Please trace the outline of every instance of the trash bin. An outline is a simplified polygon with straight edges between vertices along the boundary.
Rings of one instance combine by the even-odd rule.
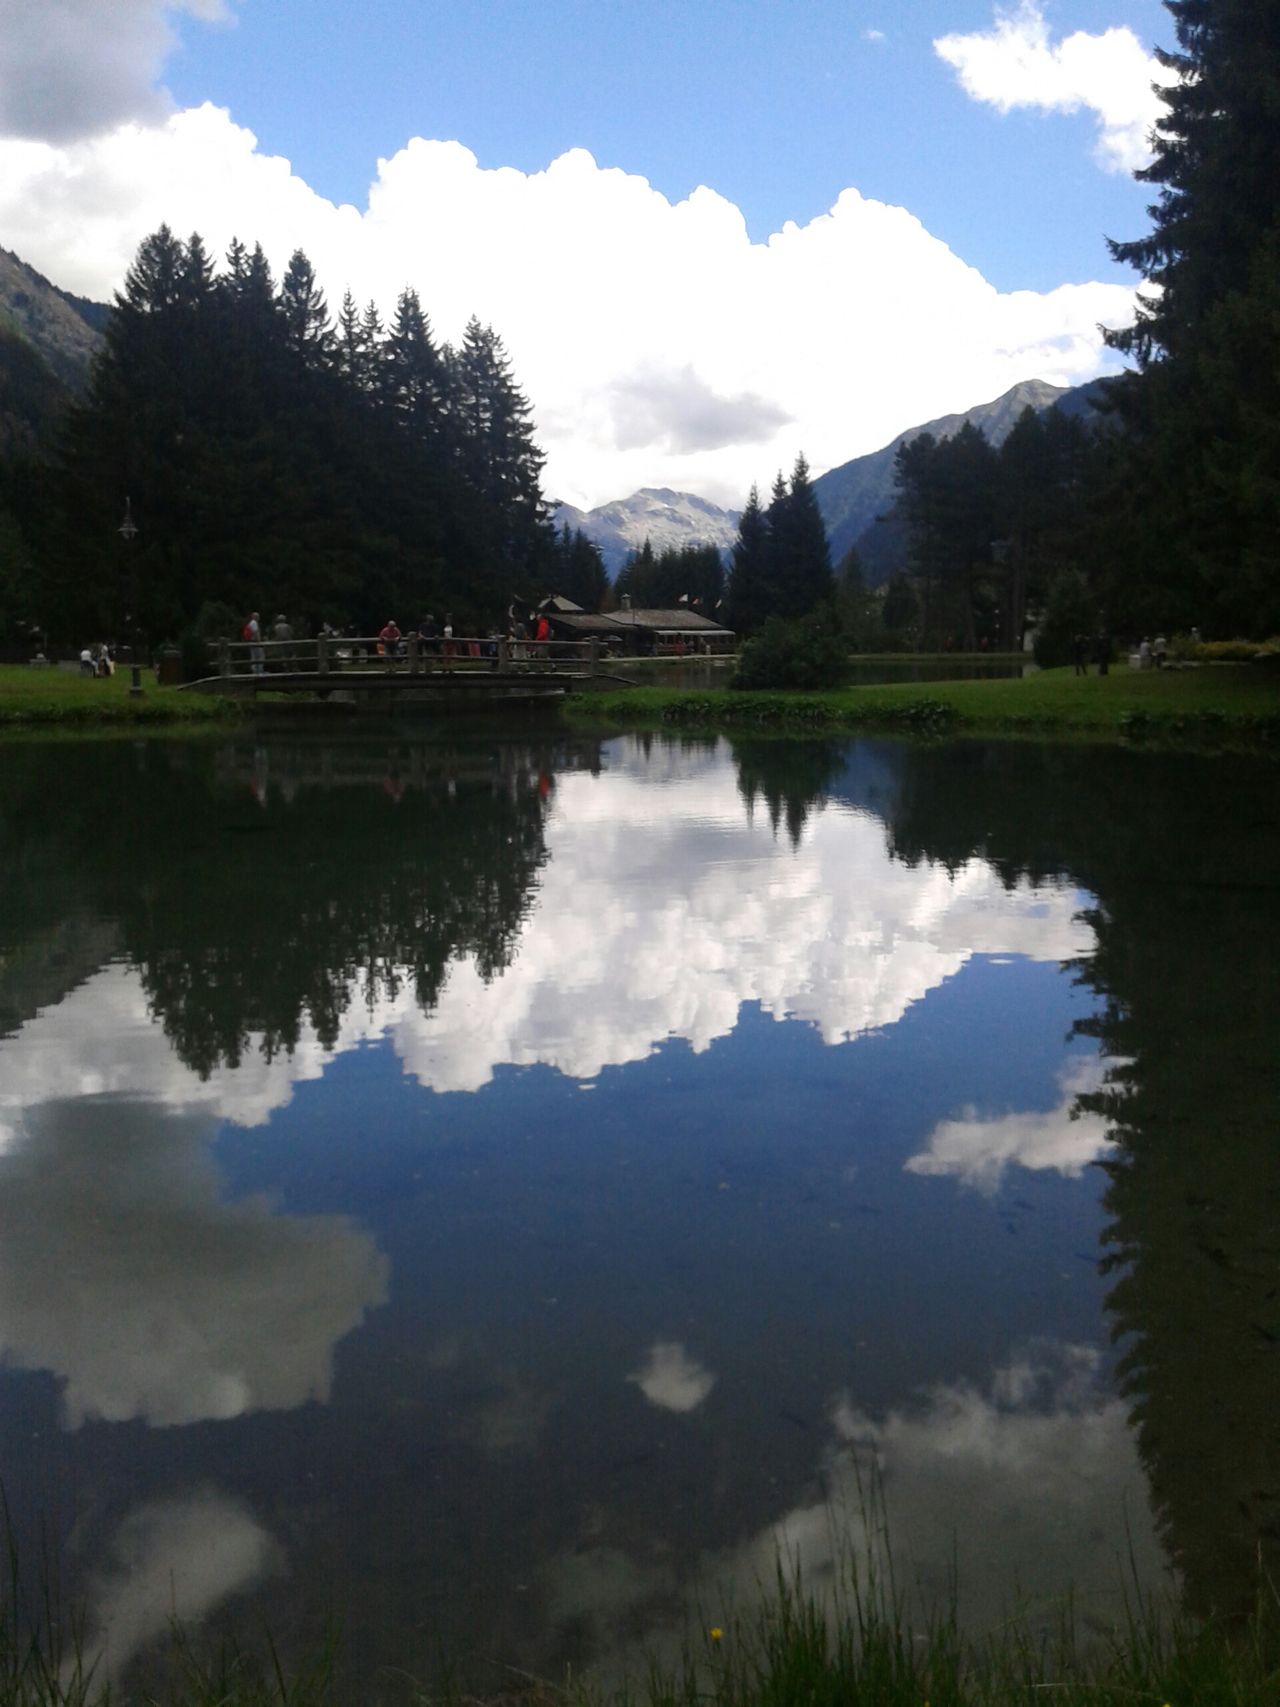
[[[157,679],[159,684],[165,686],[178,686],[184,680],[181,651],[176,647],[165,647],[160,651],[157,669]]]

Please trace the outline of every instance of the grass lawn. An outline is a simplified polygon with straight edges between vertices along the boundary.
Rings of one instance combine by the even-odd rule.
[[[52,728],[83,730],[175,724],[203,724],[233,720],[240,714],[228,700],[157,686],[151,671],[143,671],[143,695],[136,700],[129,695],[130,673],[127,667],[118,668],[113,677],[100,679],[65,670],[18,665],[0,667],[0,731]]]
[[[1138,672],[1121,663],[1106,676],[1077,677],[1070,668],[1043,671],[1026,677],[926,683],[889,683],[810,692],[640,688],[576,696],[569,705],[573,717],[634,723],[724,726],[782,730],[880,728],[923,732],[1072,733],[1092,738],[1151,737],[1186,741],[1227,740],[1255,743],[1280,741],[1280,671],[1249,664]]]

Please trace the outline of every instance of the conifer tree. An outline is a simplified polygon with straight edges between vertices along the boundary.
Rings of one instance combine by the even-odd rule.
[[[1116,258],[1138,268],[1148,285],[1135,326],[1108,334],[1111,344],[1136,358],[1139,371],[1115,383],[1111,400],[1125,432],[1113,440],[1093,509],[1113,522],[1108,536],[1099,536],[1100,553],[1109,566],[1110,598],[1157,623],[1261,635],[1280,627],[1280,484],[1270,472],[1280,465],[1280,374],[1277,370],[1275,313],[1280,242],[1280,0],[1165,0],[1174,22],[1177,49],[1158,53],[1174,80],[1162,90],[1163,112],[1156,125],[1153,161],[1136,176],[1159,187],[1148,235],[1110,245]]]
[[[771,544],[769,526],[760,501],[758,488],[753,485],[739,522],[738,536],[732,549],[727,595],[728,622],[738,633],[753,634],[772,612]]]

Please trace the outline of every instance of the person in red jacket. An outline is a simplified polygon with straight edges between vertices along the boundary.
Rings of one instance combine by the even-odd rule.
[[[380,650],[388,661],[388,668],[394,670],[401,642],[401,633],[393,617],[385,625],[379,633]]]

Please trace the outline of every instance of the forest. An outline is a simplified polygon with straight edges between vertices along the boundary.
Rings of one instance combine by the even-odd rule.
[[[848,648],[1016,648],[1033,622],[1060,653],[1074,632],[1265,638],[1280,624],[1280,0],[1168,0],[1177,46],[1159,55],[1170,71],[1150,164],[1137,175],[1154,190],[1148,233],[1109,246],[1143,278],[1137,324],[1105,335],[1128,364],[1089,414],[1027,411],[999,446],[970,426],[941,441],[924,434],[898,450],[896,503],[884,522],[897,572],[875,587],[853,552],[834,568],[805,458],[776,479],[767,505],[753,488],[727,566],[714,547],[635,551],[612,587],[591,540],[550,526],[531,414],[497,333],[473,317],[457,347],[438,341],[416,291],[404,289],[389,323],[347,295],[333,315],[301,250],[277,282],[261,249],[234,242],[219,270],[197,233],[183,242],[164,226],[144,241],[111,311],[86,393],[69,403],[45,394],[42,373],[20,359],[5,363],[6,382],[37,429],[0,442],[0,627],[82,643],[91,637],[148,643],[234,631],[247,610],[284,611],[300,633],[324,623],[366,630],[448,614],[465,630],[503,622],[511,604],[557,592],[594,611],[628,596],[635,607],[688,603],[744,634],[812,612]]]
[[[126,643],[234,631],[250,608],[287,613],[297,624],[376,630],[394,613],[404,622],[448,612],[463,630],[497,621],[513,598],[536,598],[562,580],[588,590],[604,578],[594,546],[549,526],[530,416],[497,333],[472,318],[458,347],[438,343],[416,292],[404,289],[389,325],[347,296],[332,318],[307,257],[298,250],[277,285],[261,248],[234,243],[219,273],[197,233],[184,243],[164,226],[144,241],[114,305],[87,389],[36,449],[8,469],[7,496],[25,551],[2,596],[9,609],[39,611],[62,638],[98,636]]]

